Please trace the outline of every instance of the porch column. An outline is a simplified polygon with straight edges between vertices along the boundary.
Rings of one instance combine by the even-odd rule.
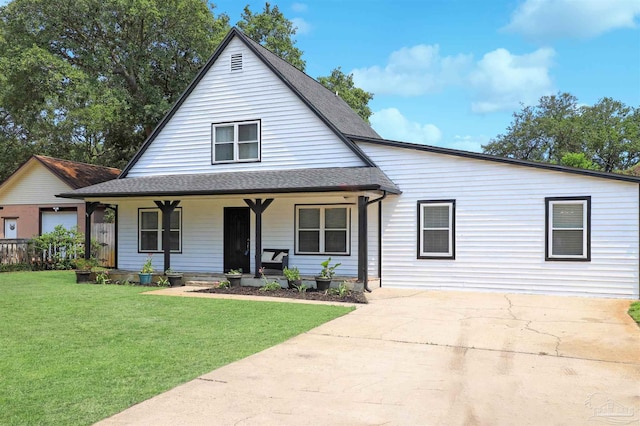
[[[91,217],[94,211],[95,211],[99,204],[98,202],[85,202],[85,251],[84,258],[88,261],[91,257]]]
[[[363,196],[359,196],[358,199],[358,280],[363,282],[364,288],[368,288],[368,229],[367,207],[368,205],[369,197]]]
[[[262,250],[262,214],[274,200],[272,199],[256,199],[255,202],[250,199],[244,199],[245,203],[249,206],[256,216],[255,233],[255,277],[260,278],[259,270],[262,268],[261,260]]]
[[[171,250],[170,245],[170,225],[171,215],[174,210],[180,202],[180,199],[175,201],[154,201],[154,202],[162,212],[162,219],[163,229],[162,244],[164,256],[164,265],[163,272],[170,268],[170,254]]]

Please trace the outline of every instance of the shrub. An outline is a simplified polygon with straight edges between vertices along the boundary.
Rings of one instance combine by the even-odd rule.
[[[264,283],[266,284],[261,287],[260,286],[260,291],[273,291],[278,290],[282,288],[279,282],[275,281]]]
[[[230,285],[230,281],[226,280],[222,280],[224,281],[220,281],[217,285],[216,288],[229,288],[231,284]]]
[[[29,271],[32,270],[32,265],[31,265],[27,263],[19,263],[15,264],[0,264],[0,273],[5,272],[25,271]]]
[[[110,283],[109,274],[107,270],[106,270],[99,272],[96,276],[96,283],[101,284],[106,284]]]
[[[52,232],[46,233],[34,238],[33,243],[37,254],[42,256],[43,263],[50,265],[51,268],[60,270],[73,269],[75,266],[76,259],[84,257],[85,250],[84,243],[84,235],[78,231],[77,226],[69,230],[58,224]],[[91,254],[95,255],[98,245],[97,241],[92,240]]]
[[[338,288],[331,288],[327,290],[327,293],[333,295],[339,296],[341,299],[349,294],[349,290],[345,282],[344,282],[340,284]]]

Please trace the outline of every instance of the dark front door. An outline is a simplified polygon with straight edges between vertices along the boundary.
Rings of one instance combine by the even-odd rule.
[[[249,251],[250,231],[250,209],[247,207],[226,207],[224,210],[224,272],[234,269],[241,269],[245,273],[250,273],[250,255]]]

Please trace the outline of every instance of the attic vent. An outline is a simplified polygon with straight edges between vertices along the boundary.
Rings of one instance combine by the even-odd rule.
[[[231,63],[230,70],[233,71],[241,71],[243,66],[242,59],[242,53],[238,53],[236,54],[232,54],[231,56],[231,60],[230,65]]]

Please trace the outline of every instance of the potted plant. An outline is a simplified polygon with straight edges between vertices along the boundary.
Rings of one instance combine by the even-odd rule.
[[[86,259],[82,258],[79,258],[75,260],[76,266],[76,271],[75,269],[76,276],[76,283],[86,283],[91,281],[90,277],[93,267],[97,266],[97,262],[95,258]]]
[[[325,291],[329,289],[332,279],[335,274],[335,269],[342,264],[340,263],[334,264],[332,267],[330,264],[331,258],[330,256],[327,260],[321,263],[322,269],[319,276],[315,276],[317,290],[321,291]]]
[[[166,278],[167,276],[169,283],[170,287],[175,287],[184,285],[182,281],[183,274],[178,272],[174,271],[170,268],[165,271]]]
[[[231,286],[240,286],[241,282],[242,274],[242,270],[231,269],[229,272],[225,273],[225,278],[229,281]]]
[[[289,289],[294,288],[299,288],[301,284],[301,278],[300,273],[297,267],[290,268],[286,267],[282,270],[284,275],[287,280]]]
[[[149,285],[152,280],[153,269],[152,260],[152,256],[149,254],[139,273],[139,280],[141,285]]]

